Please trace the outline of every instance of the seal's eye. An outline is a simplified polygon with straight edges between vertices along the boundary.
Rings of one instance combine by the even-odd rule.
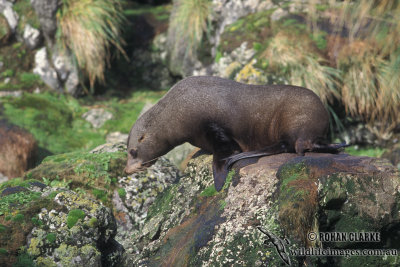
[[[138,140],[138,142],[144,141],[143,140],[145,136],[146,135],[142,135]]]
[[[132,157],[135,158],[137,157],[137,151],[135,149],[131,149],[129,152]]]

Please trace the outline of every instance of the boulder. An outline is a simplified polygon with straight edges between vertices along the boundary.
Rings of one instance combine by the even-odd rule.
[[[350,251],[356,249],[383,249],[388,253],[393,253],[399,246],[397,231],[400,227],[399,204],[400,175],[398,171],[386,160],[364,157],[356,157],[345,154],[330,154],[306,153],[305,157],[299,157],[295,154],[281,154],[247,162],[257,161],[240,169],[240,161],[230,174],[223,190],[219,193],[214,190],[211,166],[211,156],[201,156],[189,162],[186,173],[177,184],[173,184],[160,195],[150,207],[147,217],[139,232],[130,243],[137,249],[134,253],[128,253],[127,259],[130,264],[156,266],[208,266],[237,264],[241,266],[285,266],[285,260],[295,265],[303,266],[386,265],[395,264],[399,259],[395,256],[365,257],[361,256],[345,257],[314,257],[294,254],[317,249]],[[342,233],[358,233],[369,232],[373,236],[379,236],[379,242],[339,242],[314,239],[322,234],[335,232]]]
[[[53,38],[56,32],[57,28],[57,22],[56,13],[59,6],[59,0],[31,0],[31,4],[35,11],[39,19],[42,31],[47,42],[51,46],[55,43]]]
[[[9,25],[10,29],[12,33],[15,33],[16,29],[18,25],[18,18],[19,20],[18,14],[12,9],[13,5],[11,2],[4,0],[0,0],[0,11],[6,19]]]
[[[0,246],[2,250],[0,254],[0,266],[6,266],[37,266],[120,266],[124,251],[121,245],[114,240],[116,232],[116,222],[110,209],[86,194],[78,193],[63,188],[51,187],[34,180],[20,181],[18,185],[1,184],[0,207],[0,229],[1,233]]]
[[[51,65],[48,60],[46,47],[43,47],[37,51],[35,55],[35,66],[33,70],[33,73],[38,74],[44,82],[46,84],[51,88],[55,90],[61,91],[62,90],[62,86],[58,78],[57,72],[55,70]]]
[[[96,108],[88,111],[82,115],[82,118],[91,123],[94,128],[99,128],[103,126],[105,122],[113,118],[113,114],[108,111],[104,109],[100,108]]]
[[[41,35],[39,30],[35,28],[28,24],[26,24],[24,30],[23,34],[23,38],[25,43],[29,49],[33,49],[37,48],[40,44],[41,40]]]
[[[37,150],[37,142],[31,133],[17,126],[11,124],[3,120],[0,120],[0,173],[1,173],[11,179],[12,178],[20,176],[27,170],[33,167],[35,163]]]

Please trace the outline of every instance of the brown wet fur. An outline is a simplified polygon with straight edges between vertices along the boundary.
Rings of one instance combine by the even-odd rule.
[[[12,178],[22,176],[25,171],[33,167],[35,162],[37,149],[37,143],[32,134],[21,128],[17,126],[11,124],[1,119],[0,124],[0,173],[1,173],[9,178]]]
[[[287,85],[248,85],[225,79],[208,76],[189,77],[177,83],[169,91],[158,103],[140,117],[131,129],[128,142],[128,166],[139,160],[146,162],[165,154],[176,146],[188,142],[214,155],[213,166],[216,189],[219,191],[223,185],[227,171],[227,158],[238,153],[264,150],[266,155],[287,152],[295,152],[300,155],[312,150],[314,144],[323,144],[329,125],[329,116],[318,96],[310,90],[305,88]],[[269,152],[264,149],[282,143],[284,148]],[[143,134],[147,137],[142,139]],[[133,157],[131,151],[135,152]]]

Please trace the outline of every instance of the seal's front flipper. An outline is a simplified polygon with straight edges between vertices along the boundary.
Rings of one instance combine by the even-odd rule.
[[[225,160],[221,160],[216,156],[214,154],[213,161],[213,171],[214,183],[216,191],[220,192],[224,185],[229,171],[228,168],[226,168]]]

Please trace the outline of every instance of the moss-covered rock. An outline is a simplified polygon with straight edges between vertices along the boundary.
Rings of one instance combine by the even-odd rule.
[[[129,252],[127,262],[152,266],[163,264],[186,266],[208,265],[213,266],[271,266],[286,266],[285,261],[300,266],[323,266],[327,264],[331,266],[347,266],[351,264],[380,264],[388,267],[399,261],[398,256],[352,257],[341,257],[307,256],[305,251],[312,249],[343,249],[348,251],[352,249],[397,249],[400,244],[393,233],[400,227],[398,204],[400,180],[399,173],[388,162],[371,158],[354,157],[343,154],[337,155],[309,153],[304,157],[298,157],[294,154],[283,154],[262,158],[256,163],[243,168],[232,177],[232,184],[228,185],[220,192],[213,191],[213,182],[211,174],[211,156],[202,156],[190,161],[185,174],[178,183],[171,185],[159,195],[149,209],[146,220],[132,239],[135,249]],[[378,232],[382,238],[380,242],[369,243],[331,242],[311,238],[314,233],[317,238],[320,232]]]
[[[86,194],[79,194],[64,188],[51,187],[32,179],[24,181],[20,179],[14,179],[0,185],[1,192],[0,199],[0,248],[4,251],[0,255],[0,266],[7,266],[57,266],[82,266],[82,264],[90,266],[102,266],[102,264],[109,264],[115,267],[122,260],[123,248],[113,239],[116,233],[116,225],[114,217],[110,210]]]
[[[117,187],[118,177],[123,176],[123,172],[126,162],[126,152],[118,151],[118,149],[124,150],[118,147],[116,152],[106,152],[98,151],[98,153],[86,152],[74,152],[56,155],[48,157],[37,167],[28,172],[24,177],[41,180],[50,185],[61,186],[77,190],[82,190],[91,194],[96,198],[102,201],[106,204],[110,205],[113,192]]]

